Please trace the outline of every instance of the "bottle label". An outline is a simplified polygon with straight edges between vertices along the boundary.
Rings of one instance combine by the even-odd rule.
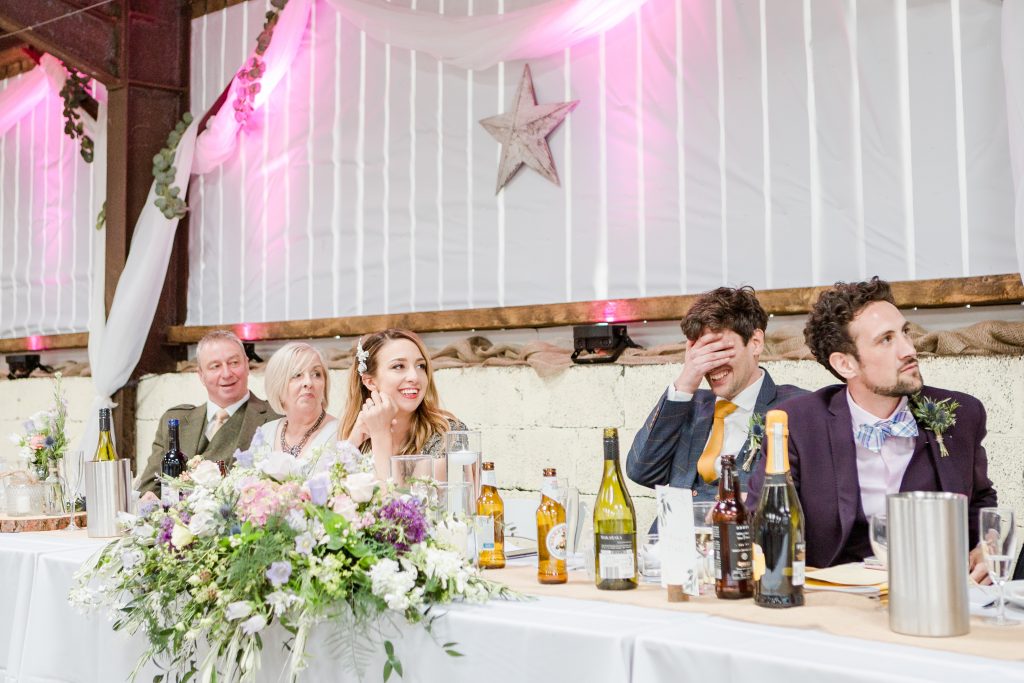
[[[491,486],[497,488],[496,482],[496,478],[495,474],[493,470],[483,470],[481,477],[481,485],[487,486]]]
[[[605,534],[597,533],[596,538],[598,552],[599,574],[601,579],[629,579],[636,576],[636,561],[634,549],[635,534]]]
[[[799,542],[794,545],[794,559],[792,565],[792,584],[795,586],[802,586],[805,582],[805,543]]]
[[[548,532],[545,539],[545,544],[549,554],[552,559],[561,560],[565,560],[567,543],[566,538],[566,525],[564,522],[554,525]]]
[[[479,526],[478,532],[480,535],[480,548],[485,551],[493,551],[495,546],[494,540],[495,538],[495,523],[493,515],[488,515],[485,522]]]
[[[542,484],[541,491],[542,495],[560,503],[562,502],[559,493],[558,483],[556,478],[552,477],[545,477]]]
[[[717,524],[713,528],[715,567],[715,579],[731,578],[736,581],[746,580],[752,578],[753,568],[753,552],[749,525],[726,522]],[[722,538],[723,529],[725,537],[724,544]],[[728,577],[724,576],[727,571]]]

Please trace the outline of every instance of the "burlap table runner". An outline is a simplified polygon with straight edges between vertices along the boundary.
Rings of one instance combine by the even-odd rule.
[[[544,585],[537,583],[535,566],[519,566],[486,572],[487,577],[501,582],[522,593],[534,596],[592,600],[637,606],[705,614],[759,624],[797,628],[814,628],[836,635],[1006,660],[1024,660],[1024,626],[999,628],[985,624],[977,617],[971,618],[971,631],[968,635],[949,638],[912,637],[892,632],[888,626],[888,612],[879,608],[878,601],[862,596],[830,592],[807,593],[805,607],[781,610],[766,609],[754,605],[752,600],[727,601],[717,599],[712,595],[695,598],[683,603],[669,603],[664,588],[645,584],[631,591],[599,591],[583,572],[570,572],[568,583],[560,585]]]

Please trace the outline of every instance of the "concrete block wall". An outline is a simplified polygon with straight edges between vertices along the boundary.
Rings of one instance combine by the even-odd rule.
[[[634,436],[665,387],[678,375],[680,365],[616,366],[575,366],[552,378],[541,378],[529,367],[468,368],[441,370],[435,375],[444,406],[483,434],[485,457],[496,462],[497,477],[506,497],[536,499],[542,468],[553,466],[579,489],[584,499],[592,500],[599,483],[601,471],[601,429],[609,425],[619,428],[623,460]],[[921,359],[922,373],[929,384],[972,393],[985,403],[988,413],[988,436],[985,442],[989,457],[990,474],[1004,503],[1013,505],[1024,516],[1024,357],[946,357]],[[194,373],[149,376],[140,382],[138,392],[137,452],[142,459],[148,456],[161,413],[172,405],[203,402],[206,396]],[[20,430],[22,422],[33,413],[51,405],[52,380],[28,379],[0,384],[0,435]],[[815,389],[833,382],[831,375],[813,361],[782,361],[764,363],[776,381]],[[91,384],[88,378],[65,379],[70,407],[70,430],[73,441],[81,435],[83,417],[91,402]],[[641,528],[646,528],[654,517],[653,490],[631,485]],[[336,416],[343,412],[346,373],[333,372],[329,411]],[[250,388],[265,397],[262,375],[253,374]],[[0,458],[14,454],[14,446],[6,439],[0,440]]]

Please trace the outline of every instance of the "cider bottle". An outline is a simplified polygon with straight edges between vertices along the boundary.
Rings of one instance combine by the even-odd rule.
[[[712,524],[715,562],[715,592],[719,599],[734,599],[747,598],[753,595],[752,578],[752,545],[747,513],[738,491],[738,480],[734,455],[722,455],[721,460],[722,470],[719,482],[718,500],[712,511]]]
[[[542,471],[544,476],[541,491],[541,501],[536,513],[537,527],[538,562],[538,582],[546,584],[558,584],[567,582],[566,552],[567,548],[566,512],[559,500],[557,477],[555,468],[546,468]]]
[[[482,462],[481,492],[476,502],[477,515],[490,517],[492,523],[484,526],[482,532],[484,536],[480,544],[479,566],[483,569],[494,569],[503,568],[506,562],[503,548],[504,506],[497,488],[493,462]]]

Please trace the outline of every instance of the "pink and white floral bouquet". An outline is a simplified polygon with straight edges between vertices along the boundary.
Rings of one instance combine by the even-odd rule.
[[[260,666],[263,631],[276,622],[292,635],[286,675],[293,681],[305,665],[305,644],[312,627],[333,619],[350,630],[345,637],[374,645],[384,641],[384,679],[403,670],[392,643],[379,635],[381,620],[393,616],[431,628],[434,606],[454,601],[482,602],[492,598],[518,598],[509,588],[485,579],[457,550],[432,537],[431,515],[422,499],[397,492],[391,483],[375,481],[371,460],[343,441],[317,451],[306,460],[275,451],[257,439],[250,451],[236,453],[236,465],[223,477],[214,463],[193,459],[180,487],[186,492],[181,502],[168,508],[150,502],[135,516],[125,516],[126,535],[107,546],[93,563],[80,570],[69,600],[78,607],[113,611],[115,630],[142,631],[150,643],[135,672],[150,660],[177,676],[197,675],[197,680],[252,680]],[[442,647],[455,656],[450,642]]]

